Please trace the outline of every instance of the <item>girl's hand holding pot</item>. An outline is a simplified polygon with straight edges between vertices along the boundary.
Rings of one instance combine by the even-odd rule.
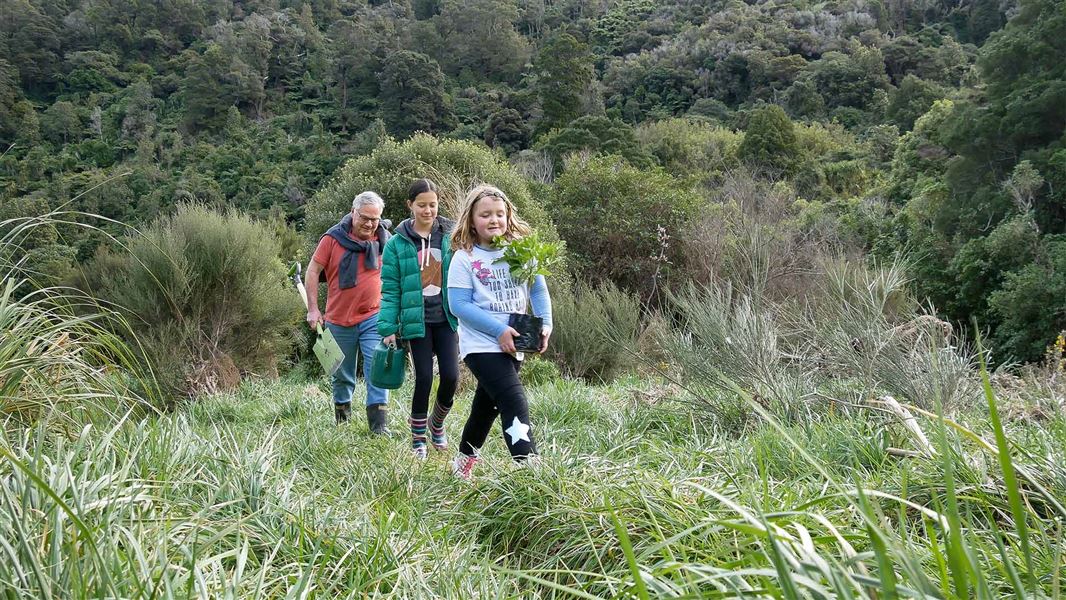
[[[501,350],[506,353],[513,354],[516,352],[514,338],[521,336],[518,331],[511,327],[507,327],[507,329],[499,336],[498,340]]]

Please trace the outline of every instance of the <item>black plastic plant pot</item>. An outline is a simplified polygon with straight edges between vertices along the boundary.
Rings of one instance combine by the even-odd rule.
[[[510,313],[509,325],[521,334],[514,339],[516,350],[522,352],[539,352],[541,345],[541,336],[543,325],[543,319],[528,314]]]

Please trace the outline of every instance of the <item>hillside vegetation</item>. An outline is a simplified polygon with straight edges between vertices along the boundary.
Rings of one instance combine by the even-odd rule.
[[[316,237],[323,222],[313,199],[335,173],[350,178],[364,166],[337,171],[350,158],[365,166],[370,152],[396,155],[387,137],[403,142],[414,132],[471,143],[448,152],[475,154],[488,145],[513,162],[573,248],[579,276],[610,280],[649,301],[663,285],[640,285],[655,273],[675,289],[703,264],[682,265],[683,245],[716,223],[696,223],[709,206],[729,210],[729,183],[738,170],[775,184],[786,200],[771,223],[780,234],[890,259],[901,254],[911,262],[913,290],[955,325],[989,331],[994,363],[1038,360],[1066,324],[1066,245],[1066,70],[1066,13],[1062,0],[978,1],[963,3],[802,2],[501,0],[169,2],[14,0],[5,4],[0,28],[0,219],[71,208],[139,227],[169,214],[183,201],[239,209],[283,232],[294,228]],[[39,285],[73,282],[106,241],[101,232],[61,225],[25,242]],[[661,264],[605,269],[580,241],[606,238],[607,262],[647,258],[660,226],[671,245]],[[381,183],[390,203],[401,201],[396,182],[362,177],[332,188]],[[604,201],[620,221],[588,220],[588,208]],[[307,250],[293,240],[281,245],[285,261]],[[595,154],[613,156],[624,168],[586,161]],[[615,248],[636,237],[631,254],[615,255]],[[414,174],[420,162],[407,159],[402,172]],[[102,232],[120,234],[122,228],[107,223]],[[423,159],[423,172],[439,166]]]
[[[1062,598],[1066,506],[1066,0],[974,0],[966,3],[649,0],[167,0],[3,0],[0,24],[0,597],[11,598],[905,598]],[[446,217],[475,183],[498,184],[545,240],[565,242],[564,266],[549,279],[555,318],[550,350],[522,367],[542,461],[516,467],[493,432],[472,484],[453,478],[439,453],[418,463],[404,437],[371,437],[362,423],[334,426],[326,378],[312,358],[303,309],[286,273],[364,189],[382,193],[387,219],[404,218],[404,191],[415,176],[437,180]],[[447,430],[456,441],[474,390],[466,373]],[[390,400],[392,429],[405,430],[409,386]]]

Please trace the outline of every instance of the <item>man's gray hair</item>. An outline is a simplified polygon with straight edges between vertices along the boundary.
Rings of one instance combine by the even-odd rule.
[[[364,206],[375,206],[384,209],[384,201],[378,194],[372,191],[364,191],[353,198],[352,209],[357,211]]]

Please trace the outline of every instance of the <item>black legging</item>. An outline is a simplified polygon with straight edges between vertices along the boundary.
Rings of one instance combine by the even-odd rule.
[[[498,352],[494,353],[472,353],[465,356],[465,362],[478,381],[472,404],[470,416],[465,425],[459,450],[466,455],[475,455],[483,445],[495,419],[499,414],[505,442],[513,458],[520,461],[537,453],[530,426],[528,404],[524,389],[518,375],[522,363],[509,354]]]
[[[415,379],[415,383],[412,401],[412,416],[416,418],[425,418],[428,411],[428,404],[433,382],[433,356],[437,357],[439,376],[439,382],[436,401],[438,406],[444,409],[450,409],[453,403],[459,375],[457,335],[446,322],[439,324],[426,324],[426,336],[409,340]]]

